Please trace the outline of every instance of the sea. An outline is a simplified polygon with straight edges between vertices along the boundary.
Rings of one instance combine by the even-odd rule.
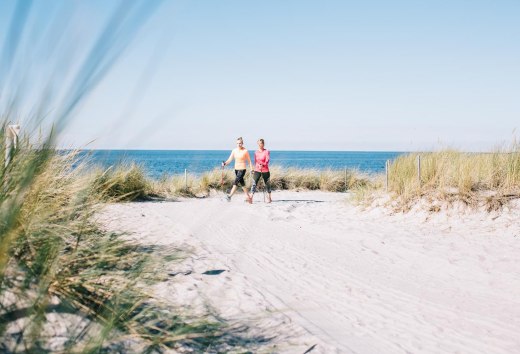
[[[82,152],[93,163],[107,168],[122,163],[136,163],[144,168],[149,177],[156,179],[166,176],[178,174],[184,174],[185,170],[191,174],[198,175],[220,167],[221,162],[227,159],[230,154],[230,150],[91,150]],[[272,150],[270,166],[280,166],[284,168],[294,168],[326,170],[335,170],[354,169],[369,174],[376,174],[384,171],[386,161],[394,159],[405,152],[335,151],[278,151]]]

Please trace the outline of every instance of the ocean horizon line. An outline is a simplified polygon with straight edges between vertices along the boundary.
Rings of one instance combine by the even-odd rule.
[[[172,151],[184,151],[191,152],[195,151],[199,152],[208,151],[230,151],[233,149],[131,149],[133,148],[125,149],[109,149],[103,148],[103,149],[65,148],[58,148],[57,151],[72,151],[76,150],[81,151],[146,151],[154,152],[163,151],[167,152]],[[323,152],[340,153],[344,152],[349,153],[406,153],[429,152],[425,150],[421,151],[411,151],[389,150],[297,150],[275,149],[268,149],[269,151],[278,152]],[[253,150],[252,148],[247,150]]]
[[[276,152],[289,152],[306,153],[310,152],[329,153],[394,153],[405,154],[428,153],[442,151],[455,151],[465,153],[480,153],[484,154],[501,152],[500,149],[490,150],[465,150],[454,148],[447,148],[415,150],[298,150],[276,149],[268,149],[269,151]],[[106,148],[98,149],[76,148],[56,148],[57,151],[75,151],[73,150],[89,152],[100,152],[107,151],[122,152],[126,151],[135,152],[166,152],[181,151],[192,152],[215,151],[219,151],[228,152],[232,150],[231,148],[227,149],[137,149],[133,148],[123,149],[118,148],[116,149],[110,149]],[[253,151],[256,150],[251,148],[247,150]]]

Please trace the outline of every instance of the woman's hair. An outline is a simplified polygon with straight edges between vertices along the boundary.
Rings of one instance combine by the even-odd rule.
[[[237,140],[238,140],[242,142],[243,142],[243,138],[242,137],[238,137]]]
[[[265,144],[264,139],[261,138],[257,140],[263,144]]]

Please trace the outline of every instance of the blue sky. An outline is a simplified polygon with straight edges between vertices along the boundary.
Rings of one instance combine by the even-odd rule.
[[[75,118],[67,127],[61,139],[62,146],[83,146],[91,141],[89,148],[171,149],[232,149],[236,136],[243,136],[247,146],[253,148],[257,138],[263,137],[270,149],[280,150],[425,150],[452,147],[468,150],[488,150],[512,139],[520,124],[520,2],[516,1],[248,1],[164,1],[141,29],[128,49],[80,108]],[[74,53],[80,53],[111,13],[117,1],[74,1],[66,36]],[[58,15],[49,16],[49,7],[58,8],[66,2],[40,1],[31,14],[34,27],[44,26],[47,19],[63,19]],[[0,6],[0,21],[9,16],[13,1]],[[52,55],[67,58],[67,49]]]

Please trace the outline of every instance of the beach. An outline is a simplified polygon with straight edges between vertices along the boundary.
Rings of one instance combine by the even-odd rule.
[[[244,326],[246,335],[266,339],[255,347],[254,352],[311,353],[451,353],[460,352],[483,353],[510,353],[520,351],[520,264],[517,260],[520,249],[520,222],[518,218],[518,202],[492,213],[455,206],[434,213],[418,207],[407,213],[397,213],[377,202],[363,207],[356,205],[349,194],[314,191],[273,191],[273,204],[264,203],[262,193],[258,193],[252,205],[245,203],[242,195],[236,195],[230,203],[224,201],[223,194],[213,193],[208,198],[181,198],[166,202],[137,202],[106,205],[97,218],[106,230],[127,232],[127,237],[144,244],[185,249],[186,253],[182,260],[167,265],[168,278],[152,288],[154,296],[172,304],[181,305],[193,314],[211,311],[235,326]]]
[[[239,1],[0,1],[0,284],[0,353],[162,353],[300,354],[369,353],[520,353],[520,140],[519,136],[520,48],[520,2],[469,2]],[[264,191],[272,190],[273,203]],[[253,203],[248,194],[257,190]]]

